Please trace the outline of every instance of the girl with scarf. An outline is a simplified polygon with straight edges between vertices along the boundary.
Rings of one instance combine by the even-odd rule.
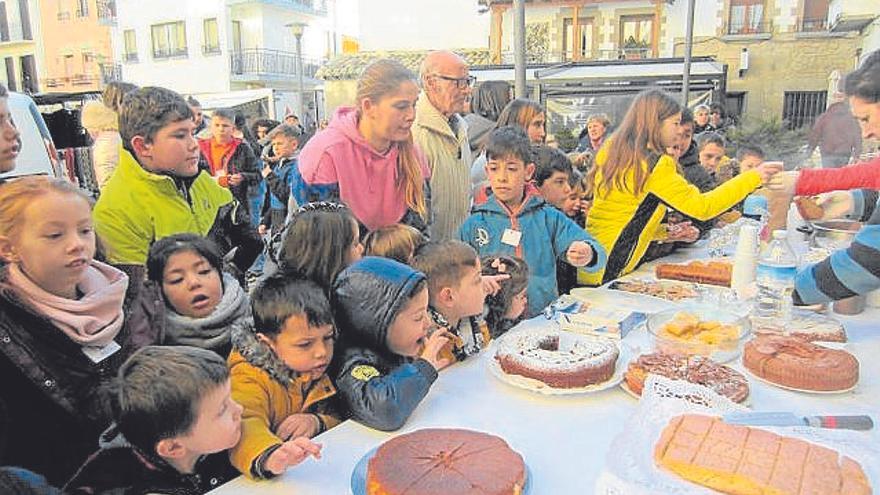
[[[250,317],[249,297],[234,277],[222,271],[222,258],[216,245],[206,238],[190,233],[171,235],[158,241],[151,247],[147,264],[148,278],[161,286],[166,306],[166,331],[162,343],[166,345],[182,345],[198,347],[214,351],[226,359],[231,349],[230,333],[232,326]]]
[[[0,391],[0,421],[0,464],[18,465],[45,475],[53,484],[63,482],[96,446],[98,435],[109,423],[109,415],[101,394],[120,365],[136,348],[154,343],[162,325],[161,310],[156,292],[148,289],[129,291],[129,279],[123,272],[94,259],[96,244],[89,199],[69,182],[45,177],[27,177],[5,184],[0,189],[0,257],[8,264],[0,270],[0,376],[4,377]],[[129,300],[136,292],[138,299]]]

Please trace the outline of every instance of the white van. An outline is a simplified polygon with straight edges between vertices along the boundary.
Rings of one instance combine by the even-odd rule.
[[[0,175],[4,179],[32,175],[46,175],[54,177],[66,177],[57,158],[57,152],[48,129],[35,103],[29,96],[18,93],[9,93],[8,102],[14,124],[20,132],[22,144],[16,162],[16,167],[11,171]]]

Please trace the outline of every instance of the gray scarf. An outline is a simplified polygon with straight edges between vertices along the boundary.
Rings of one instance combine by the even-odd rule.
[[[202,318],[193,318],[181,315],[169,307],[166,313],[166,345],[185,345],[198,347],[211,350],[218,350],[230,345],[230,330],[232,325],[242,319],[250,317],[250,306],[247,294],[233,276],[223,272],[224,293],[218,305],[210,315]]]

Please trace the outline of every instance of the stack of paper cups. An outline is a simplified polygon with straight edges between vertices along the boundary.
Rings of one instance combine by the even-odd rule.
[[[740,293],[750,284],[755,281],[758,249],[758,232],[756,227],[751,225],[743,225],[740,229],[734,259],[731,283],[731,288]]]

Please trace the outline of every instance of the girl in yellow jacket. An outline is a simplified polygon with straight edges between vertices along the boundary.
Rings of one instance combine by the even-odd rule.
[[[322,289],[312,282],[276,275],[261,282],[252,295],[254,323],[235,325],[232,330],[233,351],[229,357],[229,363],[233,399],[243,407],[241,441],[231,452],[231,460],[234,467],[250,478],[264,479],[280,475],[288,468],[300,463],[310,456],[319,458],[321,446],[310,439],[339,423],[338,415],[332,412],[331,399],[337,392],[326,372],[332,358],[336,334],[329,303]]]
[[[734,178],[711,191],[702,193],[677,172],[676,160],[663,151],[677,144],[680,134],[681,107],[671,96],[660,90],[647,90],[636,97],[617,131],[602,147],[596,157],[596,164],[587,179],[594,189],[594,200],[586,224],[587,231],[609,252],[606,268],[590,273],[579,271],[579,282],[588,285],[600,285],[631,272],[638,265],[649,245],[653,240],[670,239],[660,224],[668,207],[699,220],[708,220],[731,208],[778,171],[776,167],[763,164]]]

